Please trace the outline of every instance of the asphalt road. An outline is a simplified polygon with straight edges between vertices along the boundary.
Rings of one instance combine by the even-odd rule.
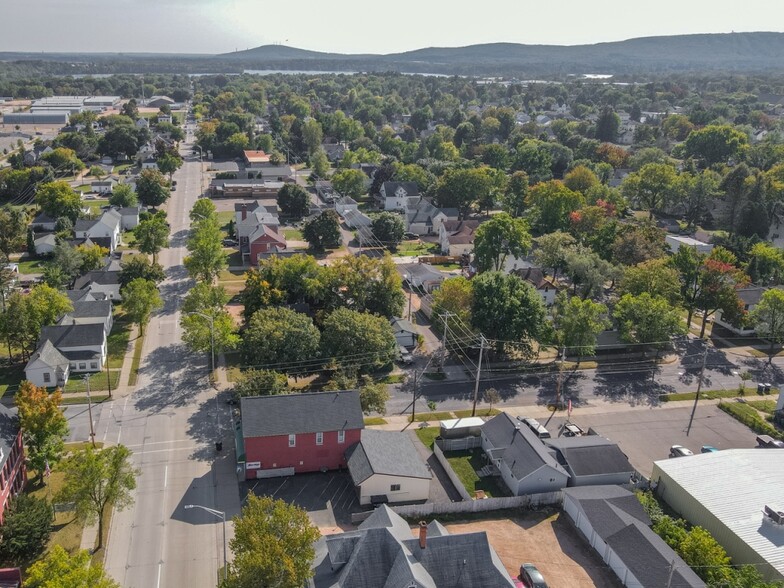
[[[196,509],[184,510],[185,504],[196,504],[225,511],[228,519],[239,511],[239,497],[232,455],[216,453],[214,442],[225,437],[225,447],[232,447],[228,408],[207,382],[207,357],[191,354],[182,344],[178,309],[191,284],[183,265],[189,223],[188,212],[199,195],[200,169],[198,158],[190,155],[191,147],[186,143],[181,150],[187,161],[175,175],[178,185],[168,205],[168,218],[171,228],[170,247],[160,252],[159,259],[166,272],[166,280],[159,286],[165,306],[147,324],[140,372],[135,392],[103,405],[95,437],[110,444],[121,443],[132,449],[134,462],[139,471],[133,505],[113,516],[105,562],[106,569],[122,586],[140,588],[215,586],[218,569],[223,563],[223,540],[220,519]]]
[[[656,406],[661,393],[695,391],[702,360],[702,343],[692,340],[678,345],[678,360],[667,364],[661,364],[652,372],[650,360],[613,361],[596,369],[566,371],[563,376],[562,397],[565,401],[571,399],[574,407],[595,405],[599,401]],[[732,351],[710,348],[707,357],[702,390],[735,390],[741,382],[739,372],[750,371],[753,379],[746,384],[748,388],[756,387],[756,382],[766,382],[776,386],[784,385],[784,358],[776,358],[771,365],[764,359],[739,356]],[[497,406],[542,405],[555,400],[558,374],[541,371],[534,375],[521,375],[519,371],[498,366],[491,369],[483,366],[480,382],[479,403],[483,390],[492,387],[499,391],[503,401]],[[465,381],[433,381],[421,376],[416,411],[427,411],[427,401],[435,402],[438,410],[450,410],[470,408],[474,393],[474,382],[467,374]],[[389,415],[411,411],[412,390],[410,384],[390,386],[391,397],[386,408]]]

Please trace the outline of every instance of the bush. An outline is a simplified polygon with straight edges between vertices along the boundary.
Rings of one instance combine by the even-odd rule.
[[[720,402],[718,407],[731,416],[748,427],[757,434],[765,434],[777,439],[784,439],[784,434],[778,429],[764,420],[755,409],[744,403],[732,403]]]
[[[0,529],[2,540],[0,544],[0,558],[5,562],[16,564],[33,561],[42,553],[48,541],[54,516],[51,508],[47,501],[27,494],[20,494],[11,501],[9,510],[6,515],[4,523]]]

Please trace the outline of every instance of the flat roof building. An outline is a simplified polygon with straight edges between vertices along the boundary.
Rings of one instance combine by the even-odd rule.
[[[651,480],[656,483],[656,493],[672,508],[692,524],[702,526],[721,544],[736,565],[747,564],[754,565],[761,574],[769,580],[784,580],[784,513],[784,494],[784,450],[754,448],[750,449],[734,449],[654,462]]]

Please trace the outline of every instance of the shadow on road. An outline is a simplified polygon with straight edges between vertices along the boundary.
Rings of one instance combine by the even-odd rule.
[[[139,376],[150,383],[136,390],[135,396],[138,409],[155,413],[167,408],[184,406],[193,402],[195,396],[208,385],[205,360],[202,354],[193,354],[182,344],[156,348],[149,353],[139,371]],[[151,332],[148,336],[154,336]]]

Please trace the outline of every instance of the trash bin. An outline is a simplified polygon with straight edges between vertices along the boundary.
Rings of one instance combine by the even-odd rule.
[[[215,443],[215,447],[218,452],[222,451],[222,443],[223,442],[219,441]]]
[[[757,393],[761,395],[764,394],[764,384],[762,383],[758,383],[757,388]]]
[[[765,394],[770,394],[771,392],[772,385],[770,383],[766,383],[765,382],[764,387]]]

